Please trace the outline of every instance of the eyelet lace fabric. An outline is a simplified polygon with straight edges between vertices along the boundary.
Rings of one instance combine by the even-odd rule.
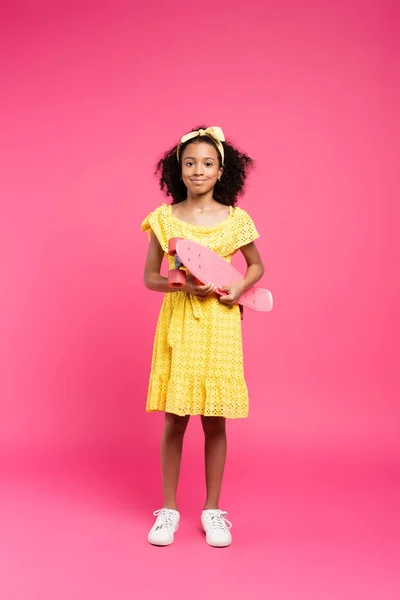
[[[229,307],[221,304],[215,296],[200,298],[180,291],[165,294],[158,321],[155,335],[146,410],[171,412],[180,416],[191,415],[217,416],[229,418],[243,418],[248,416],[248,393],[244,376],[241,323],[239,306]],[[180,237],[203,244],[230,262],[233,254],[241,247],[257,239],[259,235],[250,216],[240,208],[231,208],[229,218],[213,226],[199,226],[184,222],[172,215],[171,206],[164,204],[147,216],[140,227],[150,235],[152,230],[167,255],[168,240],[173,237]],[[168,256],[169,267],[174,268],[174,259]]]

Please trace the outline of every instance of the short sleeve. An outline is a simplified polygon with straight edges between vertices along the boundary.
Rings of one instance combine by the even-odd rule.
[[[237,251],[240,248],[254,241],[260,237],[253,221],[246,211],[239,208],[235,208],[233,221],[234,225],[234,229],[232,239],[233,246],[232,253]]]
[[[169,227],[167,216],[166,206],[164,205],[152,212],[144,219],[141,225],[141,230],[148,233],[149,239],[150,239],[152,230],[156,236],[164,252],[168,253],[168,240],[170,236],[168,231]]]

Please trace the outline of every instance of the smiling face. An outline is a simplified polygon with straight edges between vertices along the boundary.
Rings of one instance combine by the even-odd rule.
[[[182,179],[189,192],[194,195],[202,195],[207,193],[213,189],[218,180],[221,176],[223,170],[220,166],[218,152],[214,146],[205,142],[199,142],[195,143],[189,143],[184,149],[181,157],[182,171]]]

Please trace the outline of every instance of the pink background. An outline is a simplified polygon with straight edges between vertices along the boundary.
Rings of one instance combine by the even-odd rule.
[[[69,2],[9,3],[1,17],[1,135],[0,441],[4,479],[2,512],[7,524],[3,555],[9,599],[88,598],[128,597],[146,586],[157,568],[164,586],[171,566],[192,557],[174,594],[186,593],[196,575],[196,555],[206,567],[218,563],[194,528],[203,499],[202,442],[198,419],[193,419],[187,438],[182,475],[181,506],[189,520],[167,555],[145,545],[152,511],[159,508],[158,446],[163,416],[144,413],[153,334],[162,297],[143,288],[142,276],[147,240],[139,225],[145,215],[164,201],[152,171],[160,155],[196,124],[219,125],[257,164],[240,205],[251,214],[261,234],[259,247],[267,268],[262,284],[274,292],[275,308],[269,315],[246,313],[244,324],[245,365],[251,398],[250,419],[229,424],[229,456],[223,502],[235,522],[236,542],[220,559],[211,584],[216,593],[229,589],[231,597],[265,598],[311,598],[378,597],[382,600],[398,597],[393,556],[398,544],[393,512],[398,496],[399,425],[398,312],[400,297],[397,232],[398,107],[399,9],[390,1],[226,2],[195,4],[178,2]],[[230,572],[253,551],[252,570]],[[203,597],[210,584],[205,574],[191,597]],[[44,576],[47,561],[54,560],[54,578]],[[347,569],[344,552],[360,557]],[[21,581],[13,576],[16,565],[27,576]],[[76,547],[86,568],[77,569]],[[68,578],[60,564],[76,573]],[[82,556],[97,556],[89,565]],[[265,563],[272,572],[260,574]],[[53,555],[58,542],[63,550]]]

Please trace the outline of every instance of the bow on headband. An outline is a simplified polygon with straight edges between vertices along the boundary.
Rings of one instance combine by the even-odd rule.
[[[220,127],[210,127],[205,129],[200,129],[196,131],[190,132],[182,137],[178,145],[177,150],[177,157],[179,162],[179,154],[181,146],[185,143],[192,139],[196,138],[200,136],[209,136],[213,140],[219,151],[221,156],[223,167],[224,161],[224,150],[222,142],[226,140],[223,132]]]

